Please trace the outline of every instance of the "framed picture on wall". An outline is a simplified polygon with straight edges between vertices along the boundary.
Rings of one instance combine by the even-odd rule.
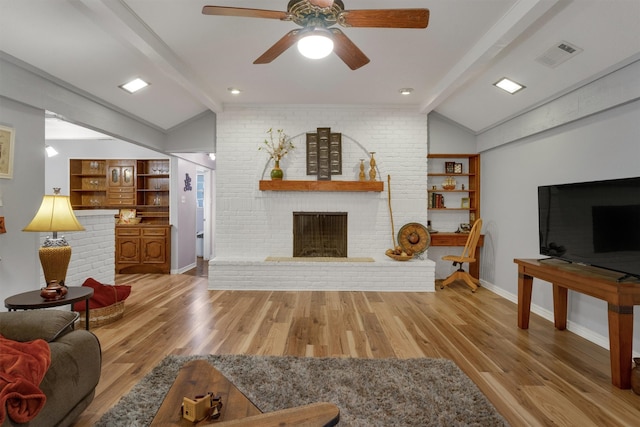
[[[451,162],[447,161],[449,162],[445,162],[445,173],[454,173],[454,168],[455,162]]]
[[[14,141],[15,135],[15,129],[0,125],[0,178],[9,179],[13,178]]]

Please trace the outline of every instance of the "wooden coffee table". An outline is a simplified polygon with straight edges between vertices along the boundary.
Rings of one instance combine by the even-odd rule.
[[[216,396],[220,396],[222,401],[221,415],[217,420],[203,420],[196,425],[216,424],[222,426],[253,426],[258,425],[266,427],[271,426],[331,426],[336,425],[339,419],[339,409],[333,404],[323,402],[264,414],[239,390],[216,369],[205,360],[197,360],[188,363],[182,367],[174,383],[168,392],[163,402],[150,426],[194,426],[194,424],[182,417],[180,409],[184,397],[193,398],[197,395],[213,392]]]

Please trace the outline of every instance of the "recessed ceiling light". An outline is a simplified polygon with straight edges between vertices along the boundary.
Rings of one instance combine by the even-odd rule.
[[[230,87],[228,90],[232,95],[239,95],[241,92],[241,90],[239,89]]]
[[[148,83],[143,80],[139,78],[137,78],[129,82],[119,86],[121,88],[125,90],[130,93],[134,93],[145,87],[149,85],[149,83]]]
[[[413,92],[413,88],[403,88],[399,90],[400,94],[405,95],[409,95]]]
[[[493,85],[512,94],[514,94],[519,91],[525,88],[526,87],[514,81],[507,78],[502,78]]]

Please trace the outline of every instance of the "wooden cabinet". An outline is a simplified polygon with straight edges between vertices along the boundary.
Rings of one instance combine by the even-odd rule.
[[[159,224],[169,225],[170,185],[170,159],[148,159],[144,160],[124,159],[70,159],[70,196],[73,209],[92,209],[121,208],[136,209],[137,216],[141,217],[142,223]]]
[[[148,223],[168,223],[168,213],[170,190],[169,160],[159,159],[154,160],[137,160],[136,189],[136,202],[143,222]]]
[[[108,160],[106,177],[107,187],[107,200],[106,204],[112,206],[130,206],[135,205],[135,162],[131,160]]]
[[[430,212],[468,212],[468,223],[473,224],[480,216],[480,154],[428,154],[428,208]],[[443,185],[450,177],[455,181],[455,189],[444,189]]]
[[[116,273],[161,273],[166,274],[170,273],[171,235],[171,226],[167,225],[116,225]]]
[[[141,218],[140,224],[117,224],[115,231],[116,273],[170,273],[170,237],[171,227],[169,223],[170,183],[170,159],[135,160],[131,159],[70,159],[70,197],[73,209],[135,209],[137,217]]]
[[[70,164],[70,199],[72,204],[75,209],[92,208],[104,205],[106,202],[106,178],[105,174],[106,168],[106,160],[87,159],[85,160],[72,160]]]

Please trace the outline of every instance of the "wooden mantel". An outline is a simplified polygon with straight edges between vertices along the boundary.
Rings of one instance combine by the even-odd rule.
[[[262,180],[258,182],[260,191],[279,191],[330,192],[382,192],[384,189],[384,183],[381,181],[312,181],[276,180]]]

